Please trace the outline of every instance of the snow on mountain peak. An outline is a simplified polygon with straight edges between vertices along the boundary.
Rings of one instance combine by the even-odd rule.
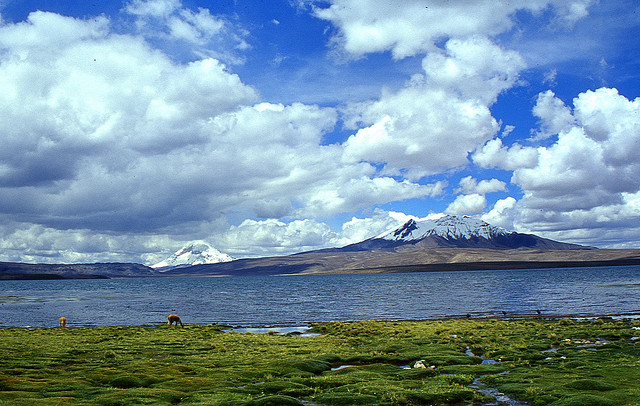
[[[436,219],[417,220],[411,219],[401,226],[379,237],[387,240],[400,241],[413,241],[422,239],[431,236],[438,236],[447,239],[469,239],[475,237],[481,237],[487,239],[500,235],[507,235],[511,233],[502,228],[493,226],[477,218],[466,216],[459,217],[459,216],[446,215]]]
[[[166,259],[151,266],[153,268],[173,268],[193,265],[208,264],[223,262],[228,262],[233,260],[233,258],[226,254],[219,251],[204,241],[194,241],[176,252]]]

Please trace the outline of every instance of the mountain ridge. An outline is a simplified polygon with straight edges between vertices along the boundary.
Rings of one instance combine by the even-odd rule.
[[[530,234],[517,233],[492,226],[480,220],[467,217],[444,216],[438,219],[420,220],[411,219],[403,224],[375,237],[341,247],[302,252],[285,256],[238,259],[231,261],[206,264],[184,265],[165,269],[153,268],[137,264],[36,264],[0,263],[0,279],[25,279],[130,277],[273,275],[305,275],[339,273],[422,272],[428,271],[498,269],[552,268],[564,267],[640,265],[640,249],[600,249],[550,240]],[[193,252],[186,250],[177,256]]]

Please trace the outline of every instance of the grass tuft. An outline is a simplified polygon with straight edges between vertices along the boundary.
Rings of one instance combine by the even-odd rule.
[[[602,382],[592,379],[579,379],[566,384],[567,387],[574,389],[580,390],[603,391],[608,391],[615,390],[616,386],[612,384]]]

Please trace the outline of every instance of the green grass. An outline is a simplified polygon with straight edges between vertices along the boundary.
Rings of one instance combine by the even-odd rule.
[[[477,377],[486,385],[534,405],[640,405],[640,344],[630,338],[639,334],[637,321],[605,319],[576,321],[566,319],[488,320],[456,320],[413,322],[337,322],[317,325],[318,337],[288,335],[223,333],[220,325],[189,325],[184,328],[152,327],[48,328],[38,329],[0,328],[0,405],[176,405],[381,405],[480,404],[489,400],[468,385]],[[405,369],[400,367],[412,364],[423,359],[428,369]],[[480,356],[500,362],[490,365],[482,364]],[[477,357],[464,354],[468,347]],[[341,365],[352,365],[338,370],[331,369]]]

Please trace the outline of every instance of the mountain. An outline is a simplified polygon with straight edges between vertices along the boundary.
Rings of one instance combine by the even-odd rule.
[[[381,235],[353,244],[342,247],[303,252],[287,256],[240,259],[225,263],[197,265],[168,271],[162,275],[183,276],[285,275],[302,274],[408,272],[550,268],[633,265],[640,265],[640,250],[622,250],[600,249],[550,240],[533,235],[508,231],[471,217],[445,216],[437,219],[420,221],[411,220]]]
[[[129,263],[104,263],[82,264],[38,264],[7,262],[0,262],[0,280],[50,279],[93,279],[159,276],[158,272],[144,265]]]
[[[519,248],[563,250],[568,249],[590,249],[590,247],[559,242],[543,238],[530,234],[526,234],[509,231],[499,227],[493,226],[477,218],[466,216],[457,216],[447,215],[436,219],[430,219],[418,221],[411,219],[402,225],[379,236],[375,237],[337,249],[345,251],[361,251],[381,249],[392,249],[403,246],[416,245],[425,248],[472,248],[495,249],[515,249]]]
[[[426,272],[437,271],[519,269],[636,265],[640,265],[640,249],[600,249],[550,240],[533,235],[508,231],[472,217],[445,216],[434,220],[411,220],[387,232],[360,242],[342,247],[303,252],[287,256],[239,259],[234,260],[203,242],[197,241],[183,248],[164,261],[154,265],[155,269],[137,264],[38,264],[0,263],[0,279],[39,279],[189,276],[291,275],[354,273]]]
[[[153,268],[162,272],[172,269],[195,265],[206,264],[211,264],[223,262],[228,262],[234,259],[226,254],[219,251],[204,241],[195,241],[177,251],[166,259],[151,266]]]

